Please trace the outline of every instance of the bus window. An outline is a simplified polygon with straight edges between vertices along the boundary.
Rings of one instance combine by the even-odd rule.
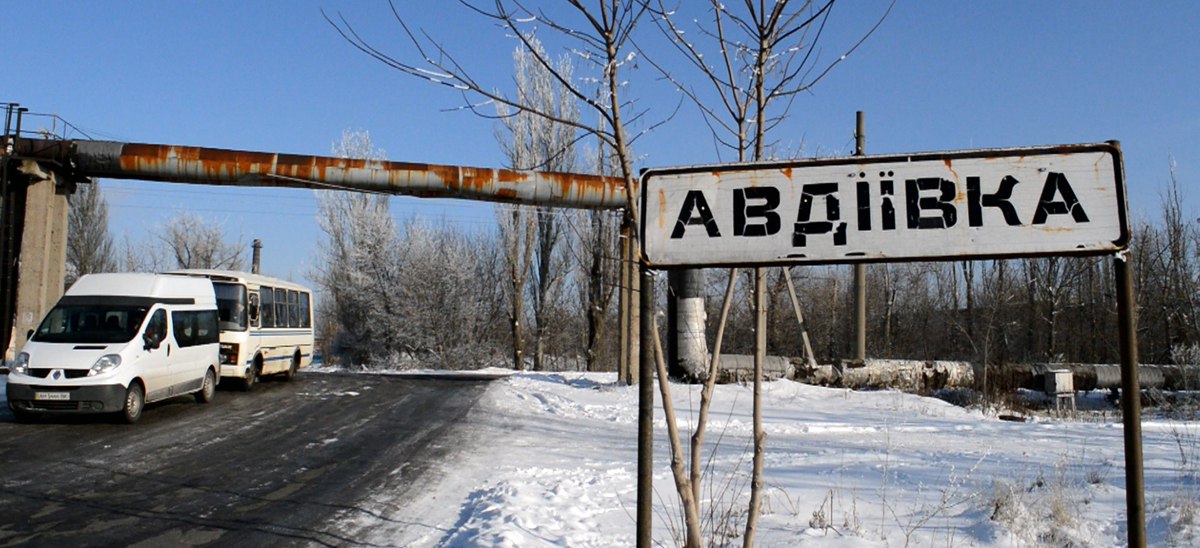
[[[260,327],[260,313],[261,309],[259,299],[259,295],[257,291],[249,293],[249,315],[250,325],[253,327]]]
[[[289,290],[288,293],[289,315],[289,327],[296,328],[300,327],[299,304],[299,293],[295,290]]]
[[[275,307],[276,327],[289,327],[287,305],[287,291],[281,288],[277,288],[274,295],[275,301]]]
[[[247,327],[246,294],[245,285],[231,283],[213,282],[217,302],[219,321],[221,330],[244,331]]]
[[[274,317],[274,289],[267,287],[260,287],[260,299],[261,303],[260,307],[261,327],[266,328],[271,328],[275,326]]]
[[[300,299],[300,327],[305,328],[311,327],[310,302],[310,295],[306,292],[301,292],[299,297]]]

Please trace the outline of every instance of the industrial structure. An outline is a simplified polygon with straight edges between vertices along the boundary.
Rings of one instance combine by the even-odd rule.
[[[49,135],[30,136],[21,127],[26,109],[7,103],[4,133],[0,145],[0,180],[2,184],[0,239],[0,340],[5,343],[7,358],[26,341],[26,335],[62,294],[67,232],[67,198],[78,184],[88,184],[95,177],[198,184],[352,190],[422,197],[462,198],[483,201],[613,210],[623,208],[631,195],[621,179],[583,174],[541,172],[240,151],[184,146],[64,139]]]

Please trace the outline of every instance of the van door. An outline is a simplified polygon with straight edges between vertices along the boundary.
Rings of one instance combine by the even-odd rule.
[[[172,376],[173,372],[170,366],[170,355],[176,345],[170,333],[166,310],[159,308],[151,313],[142,330],[142,336],[131,343],[140,346],[134,365],[138,368],[134,374],[142,379],[145,385],[146,401],[155,401],[169,396],[169,388],[173,382]]]
[[[195,391],[201,387],[209,365],[215,365],[219,360],[219,344],[217,310],[198,310],[183,311],[173,310],[171,314],[173,332],[177,345],[171,357],[173,376],[173,394],[178,394]]]

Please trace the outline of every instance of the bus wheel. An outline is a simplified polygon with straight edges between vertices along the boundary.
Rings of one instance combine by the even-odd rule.
[[[207,370],[203,380],[201,389],[195,394],[195,398],[198,403],[209,403],[214,399],[216,388],[215,374],[212,369]]]
[[[293,380],[298,370],[300,361],[300,355],[298,351],[293,357],[290,366],[288,370],[285,374],[285,380],[289,381]]]
[[[120,417],[125,423],[130,424],[136,423],[140,419],[144,407],[145,399],[144,388],[137,382],[132,382],[128,388],[124,403],[124,408],[120,413]]]
[[[261,361],[257,358],[251,367],[247,372],[246,377],[242,379],[241,389],[245,392],[249,392],[252,390],[258,379],[259,369],[261,365]]]

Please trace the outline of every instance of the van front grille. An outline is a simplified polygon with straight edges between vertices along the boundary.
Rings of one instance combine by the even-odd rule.
[[[62,369],[65,379],[74,379],[86,377],[90,370],[74,369]],[[53,369],[51,368],[29,368],[29,375],[38,378],[48,378]]]
[[[75,411],[79,410],[80,401],[37,401],[32,404],[33,409],[37,410],[58,411]]]

